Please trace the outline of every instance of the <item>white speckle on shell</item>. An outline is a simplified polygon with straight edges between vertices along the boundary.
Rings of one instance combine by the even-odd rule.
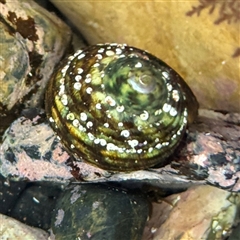
[[[150,147],[148,150],[149,154],[150,153],[153,151],[153,147]]]
[[[111,106],[115,106],[116,105],[116,101],[110,96],[106,96],[105,101],[107,103]]]
[[[172,107],[170,110],[169,114],[173,117],[175,117],[177,114],[178,113],[176,109]]]
[[[177,135],[175,133],[171,138],[172,140],[176,139]]]
[[[64,106],[67,106],[68,104],[68,98],[66,94],[63,94],[61,97],[61,101]]]
[[[130,136],[130,132],[127,130],[122,130],[120,134],[120,135],[126,137],[124,138],[128,138]]]
[[[149,116],[149,114],[145,109],[141,115],[140,113],[140,116],[141,120],[145,121],[148,120]]]
[[[92,128],[93,126],[93,122],[89,121],[88,121],[86,125],[87,128]]]
[[[82,76],[81,75],[77,75],[76,74],[75,79],[77,82],[81,80],[82,78]]]
[[[93,90],[91,87],[89,87],[86,89],[86,93],[91,94]]]
[[[85,53],[84,55],[83,53],[79,55],[78,58],[79,60],[85,57]]]
[[[100,66],[100,64],[98,63],[96,63],[92,66],[96,68]]]
[[[155,147],[155,148],[160,149],[162,148],[162,144],[160,143],[158,143]]]
[[[116,145],[115,145],[112,143],[107,143],[107,145],[106,149],[109,151],[113,151],[117,149]]]
[[[106,55],[110,57],[111,56],[115,55],[115,53],[111,50],[107,50],[106,53]]]
[[[134,139],[132,140],[128,140],[129,147],[130,146],[133,148],[137,146],[139,142],[137,141],[139,140]]]
[[[79,120],[78,119],[74,119],[72,123],[74,127],[79,127]]]
[[[120,48],[116,48],[115,51],[116,54],[119,55],[123,52],[122,51]]]
[[[141,154],[143,150],[142,149],[138,149],[137,152],[139,154]]]
[[[65,80],[63,79],[65,78],[61,78],[59,81],[60,84],[63,85],[64,85]]]
[[[172,107],[170,107],[172,106],[166,103],[165,102],[162,108],[163,111],[167,113],[168,112],[169,112]]]
[[[168,146],[169,144],[169,142],[164,142],[163,141],[162,146]]]
[[[63,67],[61,71],[63,75],[65,75],[67,70],[68,70],[69,66],[68,63],[67,65]]]
[[[135,64],[135,68],[141,68],[142,67],[142,63],[141,62],[137,62],[139,63]]]
[[[58,95],[61,96],[65,93],[65,85],[61,84],[63,85],[60,85]]]
[[[162,109],[157,109],[159,110],[156,110],[154,114],[156,115],[160,115],[162,113]]]
[[[49,121],[53,123],[55,122],[53,118],[51,117],[49,117]]]
[[[79,68],[77,69],[78,73],[79,74],[83,73],[83,69],[81,68]]]
[[[102,53],[106,50],[104,48],[100,48],[98,51],[98,53]]]
[[[88,117],[87,118],[87,114],[85,112],[81,112],[83,113],[80,113],[80,117],[81,121],[86,121]]]
[[[165,72],[162,72],[163,78],[164,76],[167,80],[169,77],[169,73]]]
[[[167,83],[167,87],[169,92],[171,92],[173,88],[171,84],[169,83]]]
[[[99,103],[96,104],[96,109],[100,109],[99,110],[101,109],[101,104]]]
[[[93,134],[89,132],[87,133],[88,135],[89,140],[93,141],[95,138]]]
[[[172,97],[176,103],[177,102],[178,102],[180,98],[179,93],[177,90],[173,90],[172,93]]]
[[[90,83],[92,79],[91,80],[91,75],[89,76],[90,75],[86,76],[85,83]]]
[[[100,60],[103,58],[101,54],[97,54],[95,55],[99,61]]]
[[[80,49],[78,50],[74,53],[73,58],[71,58],[71,55],[68,59],[70,60],[77,56],[81,53],[82,53],[82,50]]]
[[[97,144],[101,143],[100,142],[100,140],[101,139],[98,138],[94,139],[94,143]]]
[[[100,139],[100,145],[102,146],[106,146],[107,143],[105,139]]]
[[[81,89],[82,84],[79,82],[75,82],[74,85],[74,89],[79,90]]]
[[[118,127],[123,127],[123,123],[121,122],[119,122],[118,125]]]
[[[124,107],[122,104],[121,106],[117,106],[116,109],[118,112],[123,112],[125,108]]]
[[[79,125],[78,129],[83,132],[86,132],[86,128],[84,126],[80,125]]]

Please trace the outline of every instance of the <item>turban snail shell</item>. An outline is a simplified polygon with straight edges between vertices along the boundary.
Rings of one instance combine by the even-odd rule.
[[[127,171],[148,168],[158,164],[165,163],[166,159],[171,155],[179,144],[186,130],[187,124],[193,121],[197,114],[198,108],[197,100],[190,89],[181,77],[169,66],[154,56],[142,50],[122,44],[97,44],[78,51],[64,62],[50,80],[46,93],[46,111],[50,123],[66,147],[75,157],[107,170],[118,171]]]

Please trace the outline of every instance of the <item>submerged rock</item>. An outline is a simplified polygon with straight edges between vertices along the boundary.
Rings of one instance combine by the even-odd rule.
[[[56,211],[52,218],[52,235],[54,235],[56,239],[90,239],[94,240],[105,239],[129,239],[134,240],[141,239],[144,226],[148,216],[149,211],[148,208],[149,204],[145,197],[140,192],[132,192],[128,190],[124,190],[105,185],[95,184],[83,184],[73,186],[64,192],[57,202]]]

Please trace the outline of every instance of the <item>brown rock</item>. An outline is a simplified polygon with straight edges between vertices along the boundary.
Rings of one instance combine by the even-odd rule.
[[[28,240],[43,240],[48,239],[49,234],[44,231],[43,230],[28,226],[12,218],[0,214],[0,219],[1,225],[0,232],[0,236],[2,240],[8,239],[21,240],[23,239]]]
[[[42,8],[33,1],[15,1],[8,0],[0,2],[0,16],[2,20],[0,23],[0,34],[1,40],[0,47],[1,51],[0,80],[0,120],[1,124],[0,129],[0,135],[3,125],[8,125],[12,119],[14,119],[19,112],[23,104],[26,107],[38,107],[43,104],[43,95],[45,88],[47,82],[53,72],[55,67],[66,52],[69,46],[71,38],[71,32],[70,28],[54,15]]]
[[[240,220],[237,216],[239,211],[240,203],[240,194],[231,193],[209,186],[198,186],[191,188],[185,192],[179,194],[175,194],[165,198],[161,203],[153,203],[152,215],[147,224],[144,235],[142,239],[147,240],[153,239],[157,240],[162,239],[179,239],[183,240],[188,239],[188,240],[203,239],[224,239],[231,234],[232,227],[234,227]]]
[[[240,55],[239,40],[239,16],[240,6],[237,0],[233,0],[226,3],[217,0],[213,1],[208,0],[200,1],[186,1],[182,2],[170,0],[171,1],[126,1],[122,2],[116,1],[107,2],[97,1],[67,1],[51,0],[75,25],[83,34],[90,44],[102,42],[113,42],[126,43],[147,50],[166,62],[174,69],[181,74],[193,90],[203,108],[231,111],[240,111],[240,90],[239,59]]]

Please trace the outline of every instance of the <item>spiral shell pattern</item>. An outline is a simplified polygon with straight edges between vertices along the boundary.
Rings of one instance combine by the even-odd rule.
[[[142,50],[122,44],[102,44],[94,45],[78,51],[63,63],[49,82],[46,93],[46,110],[50,124],[51,124],[63,143],[76,158],[90,163],[104,169],[115,171],[128,171],[148,168],[158,164],[163,165],[179,144],[185,132],[188,123],[194,119],[197,113],[198,105],[193,93],[181,77],[171,68],[166,64],[152,55]]]

